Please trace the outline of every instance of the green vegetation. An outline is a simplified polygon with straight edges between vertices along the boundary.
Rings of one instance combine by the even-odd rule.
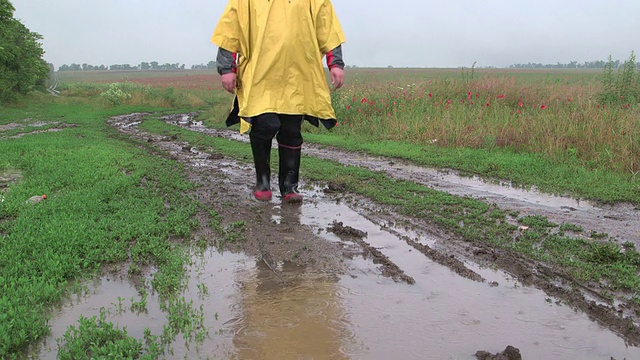
[[[182,170],[176,163],[152,156],[106,127],[104,121],[108,116],[123,112],[134,112],[142,109],[96,110],[90,103],[60,104],[42,99],[42,103],[20,108],[5,109],[0,116],[0,125],[31,118],[77,125],[57,132],[51,132],[0,141],[0,172],[10,171],[22,173],[22,181],[10,185],[2,195],[0,211],[0,309],[0,357],[16,356],[23,347],[48,333],[46,321],[50,307],[58,302],[69,288],[69,282],[76,283],[99,270],[103,264],[130,262],[138,268],[153,264],[158,270],[152,281],[154,290],[169,297],[181,289],[185,258],[180,245],[170,241],[171,237],[188,238],[197,223],[193,216],[199,205],[186,197],[185,191],[193,187],[181,177]],[[30,196],[46,194],[48,199],[35,204],[24,203]]]
[[[49,76],[50,68],[42,58],[44,52],[39,42],[42,38],[39,34],[32,32],[13,16],[15,9],[8,0],[0,0],[0,105],[15,100],[17,96],[26,94],[38,87],[43,87]]]
[[[609,56],[609,60],[604,69],[603,85],[604,88],[599,95],[601,102],[607,104],[615,106],[619,106],[625,109],[629,107],[633,104],[636,105],[640,100],[640,72],[637,72],[636,55],[632,52],[629,59],[621,65],[614,76],[614,67],[613,60]]]
[[[146,144],[123,137],[104,123],[109,116],[135,112],[192,111],[210,105],[203,117],[209,126],[223,126],[220,120],[230,102],[229,96],[206,88],[158,87],[138,82],[133,72],[111,82],[99,83],[99,72],[89,72],[94,79],[62,82],[60,98],[34,93],[0,112],[0,125],[18,124],[0,131],[0,172],[19,173],[21,179],[0,192],[0,349],[0,358],[19,358],[26,347],[48,333],[46,319],[52,306],[107,264],[130,264],[128,274],[137,275],[148,265],[158,270],[136,299],[132,298],[128,310],[139,312],[146,309],[147,294],[152,290],[160,294],[168,321],[161,335],[147,332],[144,339],[135,339],[102,316],[82,319],[66,333],[60,358],[91,358],[107,353],[121,357],[152,358],[165,351],[165,346],[179,334],[196,341],[206,336],[202,311],[180,296],[187,254],[183,243],[210,246],[209,241],[190,239],[199,205],[185,194],[194,187],[182,177],[183,168],[174,162],[152,155]],[[471,76],[457,71],[359,70],[359,74],[350,74],[351,86],[333,95],[341,125],[330,132],[307,127],[306,141],[410,160],[414,162],[507,180],[521,185],[603,201],[630,201],[640,204],[640,144],[637,135],[639,117],[636,103],[626,107],[602,106],[599,96],[605,88],[599,75],[591,72],[501,73],[474,69]],[[302,175],[307,181],[339,181],[349,191],[394,207],[399,213],[422,218],[443,227],[467,241],[486,244],[544,262],[580,282],[600,282],[612,290],[622,289],[638,295],[640,257],[632,243],[616,244],[607,234],[588,232],[573,224],[555,224],[540,216],[523,216],[474,199],[454,196],[406,181],[392,179],[378,173],[305,156]],[[140,125],[146,131],[174,136],[202,149],[213,149],[239,161],[252,161],[249,146],[170,126],[151,116]],[[245,222],[225,224],[218,214],[205,208],[220,243],[238,243],[246,234]],[[48,199],[32,204],[24,203],[32,196],[46,194]],[[54,128],[61,131],[16,137],[30,132]]]

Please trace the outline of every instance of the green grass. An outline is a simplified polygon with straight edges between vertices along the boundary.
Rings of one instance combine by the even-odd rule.
[[[119,135],[104,123],[107,117],[118,113],[140,111],[140,108],[97,109],[89,103],[62,104],[47,102],[2,110],[0,125],[28,118],[69,123],[78,126],[58,131],[0,141],[0,169],[22,172],[22,181],[13,184],[2,194],[4,199],[0,206],[0,331],[0,358],[17,357],[25,347],[48,333],[47,320],[51,307],[60,301],[71,285],[98,271],[103,264],[116,264],[131,261],[137,268],[152,264],[159,270],[152,280],[153,289],[169,297],[183,287],[182,279],[186,257],[180,245],[168,240],[173,237],[188,239],[197,222],[193,220],[198,204],[184,195],[193,186],[182,177],[182,168],[174,162],[155,157]],[[46,193],[48,199],[36,204],[25,204],[26,198]]]

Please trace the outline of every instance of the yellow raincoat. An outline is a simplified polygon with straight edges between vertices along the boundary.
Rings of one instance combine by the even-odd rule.
[[[317,126],[319,120],[328,127],[335,125],[335,113],[331,104],[330,92],[322,62],[323,56],[344,42],[345,37],[330,0],[230,0],[210,40],[221,48],[238,54],[238,85],[234,107],[227,124],[238,123],[238,118],[247,119],[265,113],[302,115]]]

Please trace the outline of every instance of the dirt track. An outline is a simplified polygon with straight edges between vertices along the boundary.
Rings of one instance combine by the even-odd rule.
[[[361,257],[375,264],[380,274],[399,282],[413,284],[417,281],[381,249],[368,242],[367,233],[356,223],[340,223],[335,216],[323,219],[325,228],[342,240],[330,242],[300,224],[301,208],[297,206],[284,206],[276,199],[268,203],[259,203],[251,198],[250,191],[253,171],[251,167],[225,158],[213,149],[198,150],[178,139],[144,133],[135,126],[145,119],[146,114],[132,114],[113,118],[108,123],[123,133],[143,143],[160,156],[169,156],[186,165],[190,180],[200,185],[195,195],[199,201],[218,212],[226,225],[241,221],[246,224],[246,241],[227,241],[219,245],[230,251],[243,253],[258,258],[283,282],[289,281],[278,264],[287,263],[329,278],[354,274],[347,260]],[[450,269],[463,278],[492,287],[501,285],[484,277],[477,269],[487,267],[504,271],[526,286],[533,286],[544,291],[547,295],[584,313],[622,338],[629,345],[640,346],[640,331],[635,313],[629,304],[607,305],[597,288],[576,288],[558,272],[514,254],[490,248],[481,244],[463,242],[424,219],[409,219],[396,213],[393,208],[386,208],[354,195],[343,193],[339,186],[303,183],[306,197],[305,204],[320,203],[313,195],[330,198],[338,193],[341,198],[349,197],[354,200],[353,210],[377,224],[409,223],[413,226],[404,233],[398,233],[392,226],[387,229],[405,242],[404,246]],[[640,245],[640,212],[632,205],[598,206],[573,200],[517,191],[508,188],[481,184],[473,180],[456,180],[455,176],[432,170],[419,168],[396,160],[374,157],[305,144],[307,154],[352,165],[386,172],[389,176],[410,180],[457,195],[465,195],[483,199],[507,210],[517,210],[524,214],[542,215],[557,223],[573,223],[591,231],[605,232],[622,241],[634,241]],[[169,123],[218,137],[237,138],[235,132],[206,129],[192,120],[194,113],[163,118]],[[203,225],[198,235],[207,238],[221,237],[218,231]],[[207,214],[202,214],[202,224],[208,224]],[[434,241],[422,241],[417,238],[428,238]]]

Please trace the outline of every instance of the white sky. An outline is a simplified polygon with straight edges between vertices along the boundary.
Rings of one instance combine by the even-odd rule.
[[[475,61],[477,66],[506,66],[517,63],[561,63],[606,60],[610,54],[614,59],[625,60],[640,46],[640,0],[395,0],[332,0],[347,38],[343,50],[346,63],[363,67],[470,67]],[[136,65],[141,62],[178,63],[189,66],[215,60],[217,48],[208,41],[228,0],[10,0],[16,9],[15,16],[30,29],[44,36],[45,59],[57,66],[72,63],[98,65],[127,64]]]

